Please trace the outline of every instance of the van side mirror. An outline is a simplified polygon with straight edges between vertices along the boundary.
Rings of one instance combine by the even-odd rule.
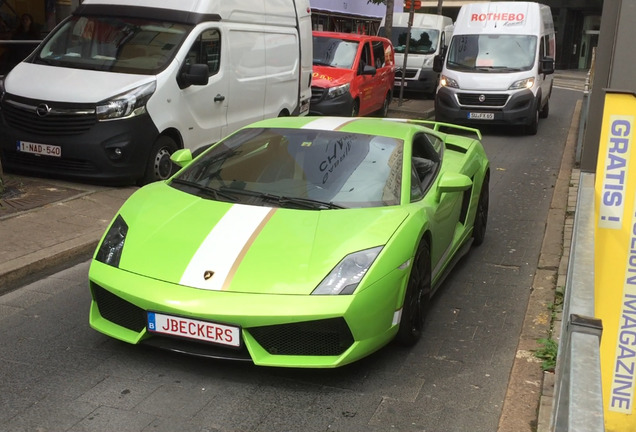
[[[433,71],[439,73],[443,72],[442,71],[444,62],[444,58],[445,58],[443,54],[439,54],[434,57],[433,62]]]
[[[205,64],[193,64],[189,65],[184,65],[178,78],[178,83],[180,88],[183,89],[188,87],[192,85],[207,85],[209,80],[209,67]]]
[[[375,76],[377,71],[375,67],[368,65],[364,65],[363,69],[362,70],[361,75],[370,75]]]
[[[544,57],[542,58],[541,59],[539,69],[539,73],[546,74],[553,74],[555,71],[554,59],[550,57]]]

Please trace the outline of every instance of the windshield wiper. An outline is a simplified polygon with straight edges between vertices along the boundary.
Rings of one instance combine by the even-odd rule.
[[[334,67],[332,64],[317,60],[313,60],[313,65],[323,66]]]
[[[473,70],[476,68],[473,66],[471,66],[456,62],[450,61],[450,60],[446,63],[450,66],[454,66],[454,67],[463,69],[468,70]]]
[[[178,178],[172,180],[171,184],[177,184],[187,186],[194,188],[198,190],[204,194],[216,200],[220,200],[220,198],[232,202],[237,202],[238,198],[230,193],[217,189],[202,185],[193,181],[185,180]]]
[[[304,208],[320,210],[329,209],[344,209],[345,207],[334,203],[306,198],[294,197],[281,196],[263,193],[260,197],[265,200],[275,202],[282,206],[291,205],[304,207]]]

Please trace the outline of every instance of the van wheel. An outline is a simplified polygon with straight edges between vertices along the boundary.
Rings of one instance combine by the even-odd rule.
[[[539,113],[539,117],[543,119],[547,118],[549,114],[549,98],[546,102],[546,103]]]
[[[536,135],[538,131],[539,113],[539,108],[538,105],[530,124],[525,126],[524,131],[527,135]]]
[[[143,181],[143,184],[147,184],[155,181],[166,180],[176,171],[174,165],[170,159],[171,154],[175,152],[178,148],[176,142],[168,136],[162,135],[155,142],[151,150],[147,164],[146,171]]]
[[[391,92],[388,92],[383,103],[383,105],[379,112],[379,117],[383,117],[383,118],[388,116],[389,109],[391,101]]]
[[[351,117],[357,117],[359,114],[359,102],[357,99],[353,101],[351,112]]]
[[[397,342],[406,346],[412,346],[420,339],[424,325],[425,318],[429,307],[431,291],[431,269],[430,246],[426,240],[422,240],[417,249],[407,284],[402,310],[402,314],[396,339]]]

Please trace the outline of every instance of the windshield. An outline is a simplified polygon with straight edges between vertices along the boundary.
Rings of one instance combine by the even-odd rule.
[[[453,70],[473,70],[481,72],[496,72],[523,71],[532,69],[536,53],[537,37],[526,35],[455,35],[452,40],[447,57],[447,68]]]
[[[401,140],[379,136],[309,129],[249,129],[242,130],[222,141],[177,174],[170,186],[190,193],[218,200],[268,206],[283,206],[289,202],[307,204],[311,199],[318,204],[313,207],[305,205],[295,207],[319,209],[343,207],[350,208],[398,205],[400,201],[403,144]],[[271,197],[285,198],[274,202]]]
[[[126,18],[73,16],[61,26],[41,48],[34,62],[73,68],[143,74],[155,74],[167,66],[192,27],[187,25],[141,19]]]
[[[313,36],[313,64],[316,65],[338,67],[336,68],[352,69],[356,56],[359,43],[355,41],[348,41],[336,38]]]
[[[409,54],[432,54],[437,51],[439,39],[439,31],[434,29],[415,28],[411,28],[409,47]],[[392,27],[391,40],[394,46],[396,53],[404,53],[406,50],[406,45],[408,30],[408,28],[402,27]],[[380,30],[381,36],[384,36],[384,26]]]

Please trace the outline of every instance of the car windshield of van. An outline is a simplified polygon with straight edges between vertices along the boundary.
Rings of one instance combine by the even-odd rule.
[[[168,65],[192,27],[188,25],[135,18],[73,16],[58,28],[39,50],[34,60],[36,63],[82,69],[141,74],[156,74]]]
[[[322,130],[283,128],[248,128],[239,131],[217,144],[179,172],[169,183],[172,187],[203,198],[255,205],[313,210],[389,206],[400,204],[401,191],[403,140],[367,134]]]
[[[486,73],[498,72],[524,71],[532,69],[537,49],[537,37],[529,35],[455,35],[452,40],[447,57],[447,69],[462,71],[467,70]]]
[[[432,54],[437,51],[440,32],[434,29],[411,28],[409,46],[409,53],[414,54]],[[405,53],[407,40],[408,28],[402,27],[392,27],[391,40],[394,46],[396,53]],[[381,36],[384,36],[384,26],[380,30]]]
[[[313,65],[328,66],[339,68],[350,69],[353,67],[359,43],[356,41],[350,41],[329,37],[313,36]]]

